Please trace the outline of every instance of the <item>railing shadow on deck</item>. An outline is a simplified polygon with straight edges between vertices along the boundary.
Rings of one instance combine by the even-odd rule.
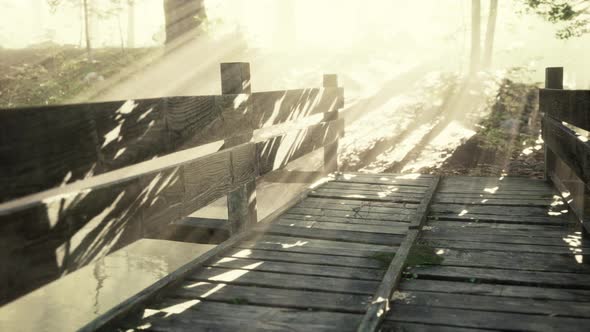
[[[323,88],[251,93],[248,63],[221,64],[222,96],[178,97],[4,110],[0,112],[3,129],[0,144],[2,183],[0,214],[1,239],[4,244],[0,256],[3,266],[1,276],[3,287],[0,303],[5,303],[143,237],[172,238],[179,240],[201,240],[210,234],[187,234],[171,224],[218,198],[228,195],[231,233],[237,232],[256,220],[255,177],[282,168],[289,162],[321,147],[328,146],[325,153],[326,171],[335,171],[337,139],[343,135],[343,121],[336,116],[343,103],[343,89],[337,87],[336,75],[325,75]]]

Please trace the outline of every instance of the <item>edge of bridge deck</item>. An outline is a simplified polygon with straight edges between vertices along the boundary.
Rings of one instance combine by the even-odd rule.
[[[290,201],[260,221],[260,227],[253,231],[244,232],[230,238],[209,251],[191,261],[174,272],[166,276],[134,296],[126,300],[83,327],[80,331],[95,331],[137,309],[143,304],[151,300],[164,290],[175,286],[196,269],[200,267],[207,261],[219,255],[233,247],[237,243],[251,237],[265,228],[270,226],[270,222],[307,197],[307,196],[314,188],[309,188],[304,191],[290,200]]]
[[[87,325],[83,330],[90,331],[111,326],[129,315],[162,298],[161,294],[175,290],[184,292],[181,298],[199,294],[187,292],[180,285],[188,280],[209,280],[211,273],[215,273],[217,266],[225,269],[235,267],[239,270],[253,271],[239,280],[228,282],[225,290],[234,289],[237,295],[247,290],[248,286],[269,287],[266,291],[280,293],[290,292],[313,297],[312,293],[304,291],[325,287],[326,291],[335,292],[333,282],[340,280],[342,284],[352,288],[343,288],[340,297],[355,299],[354,309],[348,309],[350,320],[354,316],[355,323],[347,326],[352,329],[357,325],[365,311],[364,307],[379,285],[392,257],[382,262],[380,257],[373,257],[378,251],[385,252],[387,248],[397,251],[412,223],[407,217],[414,216],[414,229],[424,217],[435,186],[431,185],[438,182],[438,178],[426,175],[417,180],[393,174],[365,175],[357,173],[346,173],[332,178],[301,193],[287,204],[267,217],[252,229],[228,240],[206,254],[196,259],[147,289]],[[235,264],[211,263],[212,258],[237,257],[231,249],[242,250],[249,248],[255,252],[260,245],[263,250],[248,258],[265,261],[265,268],[261,272]],[[319,246],[336,245],[342,249],[331,247],[319,248],[314,244],[308,249],[281,250],[274,252],[270,242],[259,243],[260,236],[294,240],[301,239],[306,242],[317,242]],[[267,309],[294,308],[302,309],[306,302],[301,297],[281,304],[263,299],[262,307]],[[312,311],[320,316],[344,315],[343,302],[335,305],[327,303],[323,305],[326,311]],[[331,190],[347,183],[359,194],[351,194],[350,190],[337,197],[331,192],[322,192],[321,188]],[[420,199],[412,198],[408,204],[404,196],[396,193],[398,189],[422,192]],[[288,285],[291,275],[287,273],[296,268],[303,268],[294,275],[301,279],[293,285]],[[345,213],[355,211],[356,207],[367,213],[361,217],[349,216]],[[217,303],[229,300],[200,298],[205,303]],[[305,218],[310,213],[315,214],[314,221],[308,225]],[[260,279],[274,277],[268,280],[274,285],[266,286]],[[305,261],[309,257],[318,258],[313,261]],[[330,295],[320,291],[319,297]],[[363,296],[349,297],[356,292]],[[375,186],[376,190],[368,190],[368,186]],[[393,233],[385,232],[388,228],[394,229]],[[327,208],[316,209],[318,204]],[[320,266],[325,272],[318,273]],[[327,277],[322,281],[320,274]],[[370,265],[366,265],[371,260],[375,262]],[[315,282],[324,282],[323,286]],[[387,195],[392,195],[388,202]],[[286,213],[290,210],[296,214]],[[332,261],[321,261],[328,258]],[[215,283],[224,281],[209,281]]]

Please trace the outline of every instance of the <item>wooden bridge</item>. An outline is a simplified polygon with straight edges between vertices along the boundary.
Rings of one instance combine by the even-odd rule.
[[[444,177],[415,174],[369,174],[337,172],[338,138],[343,135],[344,124],[338,113],[345,100],[334,75],[324,76],[324,88],[251,93],[248,64],[236,63],[221,65],[223,96],[170,98],[0,111],[3,130],[0,143],[3,181],[0,221],[2,244],[2,303],[0,310],[0,331],[133,330],[162,331],[484,331],[580,331],[590,329],[590,267],[585,260],[588,248],[584,234],[586,188],[590,180],[589,145],[579,133],[590,129],[588,91],[562,90],[563,69],[547,68],[546,88],[539,91],[546,151],[547,181],[512,177]],[[324,171],[319,180],[268,216],[258,219],[256,207],[256,180],[323,146]],[[228,219],[215,221],[191,216],[193,212],[227,195]],[[227,239],[216,245],[195,243],[205,228],[228,233]]]

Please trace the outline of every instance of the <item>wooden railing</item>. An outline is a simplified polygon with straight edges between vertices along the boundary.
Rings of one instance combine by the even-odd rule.
[[[590,90],[563,90],[563,68],[559,67],[546,68],[546,75],[545,88],[539,91],[539,104],[540,110],[543,114],[543,137],[545,144],[545,179],[552,181],[562,193],[578,218],[583,222],[590,216],[590,194],[589,190],[590,182],[590,146],[587,133],[590,129]],[[583,226],[590,231],[590,225],[587,221]]]
[[[229,229],[233,235],[256,222],[256,178],[284,166],[289,162],[324,146],[325,172],[337,170],[338,139],[343,135],[344,122],[338,119],[338,110],[343,106],[343,89],[338,88],[336,75],[325,75],[323,88],[251,93],[249,65],[245,63],[221,64],[222,96],[175,97],[7,110],[0,110],[2,131],[0,143],[1,172],[0,236],[2,240],[0,282],[3,286],[0,304],[74,270],[138,239],[146,237],[166,238],[166,231],[170,224],[227,195]]]

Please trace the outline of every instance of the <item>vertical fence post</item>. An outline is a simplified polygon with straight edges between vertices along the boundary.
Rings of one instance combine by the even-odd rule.
[[[228,217],[230,235],[234,235],[244,230],[257,222],[256,178],[254,177],[247,183],[240,186],[227,195]],[[221,73],[222,95],[235,94],[251,94],[250,69],[249,63],[223,63],[220,65]],[[252,138],[251,132],[250,134],[227,137],[225,141],[225,147],[227,148],[248,142]]]
[[[338,138],[336,141],[332,143],[328,144],[324,146],[324,170],[326,173],[337,172],[338,170]],[[323,76],[323,88],[338,88],[338,79],[337,75],[333,74],[328,74]],[[338,113],[338,109],[330,112],[324,113],[323,121],[326,122],[330,121],[337,120],[339,116]]]
[[[563,89],[563,67],[548,67],[545,71],[545,89]],[[547,181],[551,181],[551,174],[555,167],[556,159],[554,152],[549,149],[545,143],[544,148],[544,167],[545,165],[544,179]],[[543,131],[543,138],[546,142],[545,135],[545,131]],[[543,119],[544,117],[547,115],[543,115]]]

